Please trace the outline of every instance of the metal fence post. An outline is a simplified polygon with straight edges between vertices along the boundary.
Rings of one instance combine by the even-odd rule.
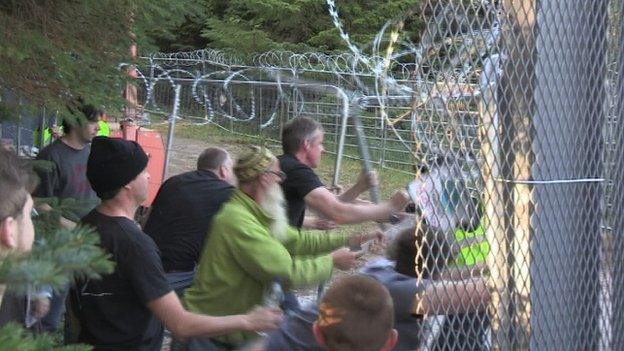
[[[339,137],[337,139],[337,148],[332,186],[335,187],[338,185],[339,181],[341,165],[344,151],[344,147],[349,114],[350,112],[350,103],[348,97],[343,90],[337,88],[336,91],[337,95],[342,101],[342,118]]]
[[[497,109],[486,111],[487,119],[483,148],[486,165],[483,170],[486,183],[486,213],[491,222],[488,229],[488,239],[492,247],[491,268],[493,347],[503,350],[595,349],[598,345],[600,228],[602,187],[602,125],[605,120],[605,44],[607,17],[607,1],[575,2],[541,1],[539,7],[534,0],[507,0],[502,3],[506,19],[501,51],[508,56],[497,91]]]
[[[45,106],[43,107],[42,108],[42,113],[39,119],[39,126],[38,124],[39,130],[39,135],[38,133],[39,141],[38,139],[39,145],[39,149],[41,150],[45,145],[45,141],[46,119],[46,110]],[[32,143],[36,145],[36,140]]]
[[[624,217],[621,212],[624,207],[624,151],[624,108],[624,17],[619,17],[619,25],[620,31],[618,41],[619,45],[619,58],[616,71],[619,72],[618,81],[612,83],[617,85],[616,100],[616,110],[615,117],[618,121],[615,124],[615,152],[613,160],[613,175],[611,180],[613,183],[612,193],[613,201],[612,205],[614,209],[620,209],[612,212],[613,230],[613,261],[612,284],[613,288],[612,297],[612,319],[610,319],[612,331],[612,338],[609,348],[612,350],[619,350],[624,348],[624,289],[621,289],[624,285],[624,243]],[[622,3],[619,3],[620,9],[620,15],[622,12]]]
[[[16,150],[18,154],[19,155],[22,142],[21,132],[22,112],[23,112],[22,107],[22,101],[21,96],[18,100],[18,119],[16,123]]]
[[[166,149],[164,166],[163,175],[163,179],[167,179],[168,168],[171,154],[171,150],[173,142],[175,131],[175,126],[179,108],[180,101],[180,97],[181,85],[177,84],[174,89],[175,89],[175,93],[174,102],[172,113],[169,119],[169,125],[168,132]]]
[[[601,199],[603,195],[602,128],[606,120],[606,40],[608,0],[598,0],[578,2],[562,2],[552,0],[541,3],[537,19],[538,34],[536,44],[538,51],[535,68],[535,113],[532,126],[535,131],[535,138],[532,147],[536,155],[536,162],[532,165],[531,178],[535,180],[556,180],[558,184],[535,186],[533,193],[534,212],[531,219],[533,224],[531,272],[531,329],[541,331],[531,335],[530,349],[572,349],[595,350],[599,342],[599,286],[601,231]]]
[[[504,215],[497,229],[496,273],[494,298],[495,308],[493,324],[497,349],[595,349],[597,345],[600,227],[602,124],[604,120],[604,102],[606,1],[573,2],[542,1],[539,6],[533,1],[508,0],[504,4],[509,23],[502,46],[509,57],[504,66],[499,95],[503,157],[500,165],[502,186],[493,190],[501,192]],[[577,38],[588,38],[580,44]],[[571,85],[580,89],[568,89]]]

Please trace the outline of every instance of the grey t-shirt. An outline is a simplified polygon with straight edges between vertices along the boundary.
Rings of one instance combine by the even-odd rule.
[[[50,161],[52,169],[38,172],[41,181],[33,196],[42,198],[53,197],[61,199],[67,199],[69,198],[77,200],[77,204],[70,209],[74,217],[68,219],[76,221],[91,211],[97,205],[99,201],[88,180],[86,174],[87,163],[90,151],[90,145],[85,146],[83,149],[78,150],[69,146],[59,139],[43,149],[37,157],[38,160],[43,160]]]

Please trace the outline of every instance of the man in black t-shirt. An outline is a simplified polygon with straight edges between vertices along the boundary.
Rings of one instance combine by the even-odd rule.
[[[163,323],[178,339],[194,336],[211,336],[239,330],[256,331],[274,328],[282,317],[278,310],[256,309],[247,315],[213,317],[190,313],[185,310],[166,280],[156,245],[151,238],[143,233],[133,218],[135,211],[147,196],[149,175],[146,170],[147,156],[136,142],[97,136],[93,141],[87,167],[87,177],[102,203],[82,219],[82,223],[94,227],[100,235],[100,244],[111,256],[116,265],[114,272],[101,278],[77,281],[71,292],[70,304],[80,326],[78,341],[92,345],[97,350],[121,350],[159,351],[162,343]]]
[[[144,230],[154,241],[160,250],[162,262],[169,283],[179,296],[191,285],[204,243],[213,217],[220,209],[223,203],[229,199],[233,191],[236,180],[233,170],[233,161],[227,151],[220,148],[212,147],[203,151],[197,160],[197,170],[176,175],[167,180],[161,187],[152,205],[150,215],[145,225]]]
[[[284,154],[279,157],[281,171],[286,172],[286,178],[282,185],[287,203],[289,220],[290,224],[299,228],[306,227],[321,229],[330,228],[325,221],[313,221],[305,219],[305,209],[310,208],[324,217],[338,224],[360,223],[370,220],[388,220],[394,213],[402,210],[408,202],[407,195],[402,191],[397,191],[389,201],[378,204],[362,203],[354,202],[358,196],[376,181],[371,182],[366,174],[361,175],[357,183],[338,197],[327,189],[313,170],[319,166],[323,149],[324,132],[320,123],[305,117],[298,117],[287,123],[282,132],[282,146]]]

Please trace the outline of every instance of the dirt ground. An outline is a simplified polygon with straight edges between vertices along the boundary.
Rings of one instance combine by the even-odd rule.
[[[226,144],[219,144],[219,145],[205,141],[181,138],[176,137],[173,144],[170,159],[170,163],[168,169],[168,177],[195,169],[196,167],[197,158],[202,151],[207,148],[217,146],[224,148],[233,155],[237,155],[244,146],[237,144],[228,145]]]

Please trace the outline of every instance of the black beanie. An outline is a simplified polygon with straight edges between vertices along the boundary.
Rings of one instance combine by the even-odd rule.
[[[91,149],[87,165],[87,177],[93,189],[99,197],[104,193],[116,190],[128,184],[134,179],[146,168],[148,161],[148,157],[138,143],[121,139],[98,136],[93,139],[91,145]]]

